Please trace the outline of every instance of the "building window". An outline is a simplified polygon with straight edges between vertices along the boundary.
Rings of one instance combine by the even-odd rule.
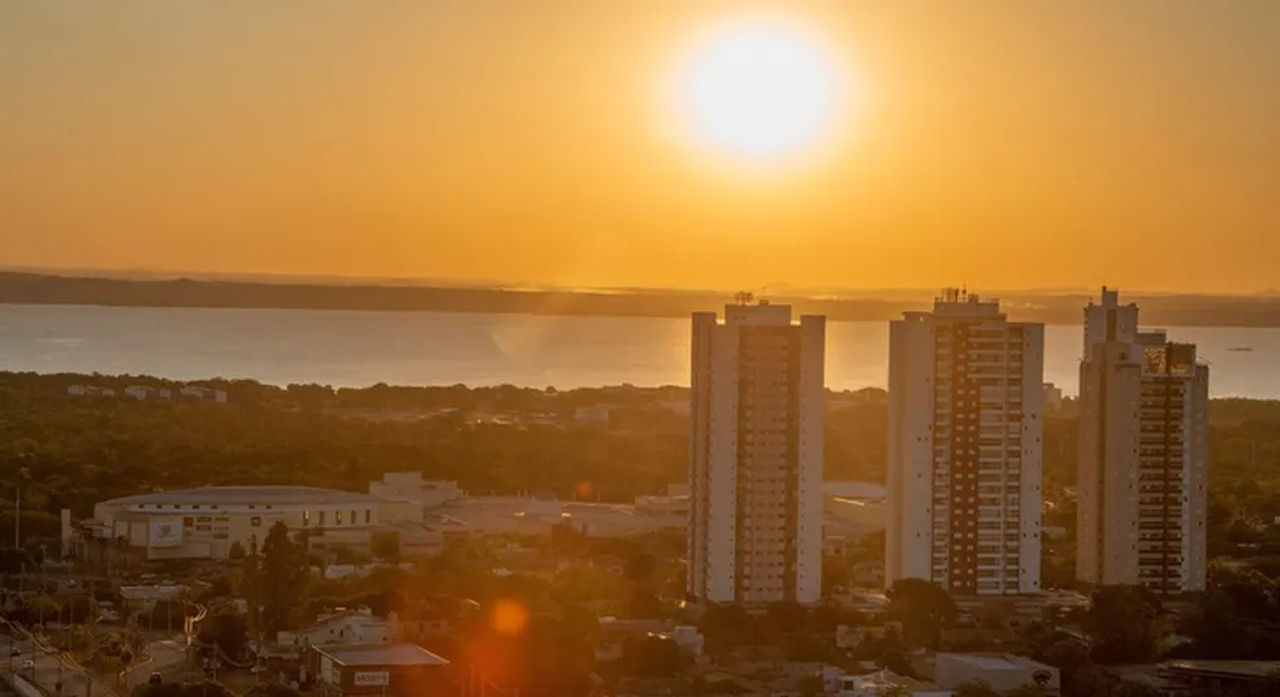
[[[305,526],[309,526],[311,517],[310,511],[303,511],[302,524],[305,528]]]
[[[370,509],[366,509],[364,519],[366,524],[371,524],[371,513],[372,513]]]
[[[326,511],[320,511],[318,515],[319,515],[318,522],[320,527],[325,526],[326,518]]]
[[[350,524],[354,525],[357,524],[357,511],[353,510],[350,513]]]
[[[335,518],[335,525],[341,525],[343,522],[343,512],[340,510],[334,512]]]
[[[262,523],[262,518],[258,516],[255,516],[250,519],[250,523],[252,527],[260,527]]]

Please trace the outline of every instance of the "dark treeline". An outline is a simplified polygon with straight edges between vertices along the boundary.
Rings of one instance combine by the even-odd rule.
[[[0,303],[105,305],[110,306],[367,310],[409,310],[420,311],[640,317],[687,317],[692,311],[714,309],[730,299],[727,294],[706,291],[636,290],[602,292],[562,290],[522,290],[476,287],[432,287],[417,285],[335,284],[176,279],[133,279],[65,276],[0,271]],[[1254,327],[1280,326],[1280,296],[1149,295],[1130,293],[1130,297],[1142,303],[1144,321],[1161,325]],[[926,308],[928,293],[886,293],[894,298],[852,296],[814,298],[783,292],[768,295],[772,302],[791,304],[801,313],[823,314],[833,320],[883,321],[898,318],[903,310]],[[1058,324],[1078,324],[1089,295],[1082,293],[1017,292],[1000,294],[1011,319]]]
[[[606,388],[563,391],[500,387],[470,389],[462,386],[427,388],[376,386],[363,389],[337,389],[313,385],[280,388],[247,381],[205,381],[229,392],[229,405],[173,401],[141,402],[121,395],[113,398],[69,396],[66,388],[79,383],[123,388],[135,384],[177,387],[154,378],[0,373],[0,536],[10,535],[15,485],[21,483],[24,531],[37,538],[56,535],[58,510],[67,507],[87,517],[96,501],[143,492],[206,485],[251,484],[299,484],[360,490],[389,470],[421,471],[428,477],[454,480],[474,493],[549,490],[566,499],[582,493],[602,500],[627,501],[639,494],[661,493],[669,483],[685,481],[687,461],[687,391],[683,388]],[[1211,543],[1217,552],[1266,541],[1265,529],[1280,516],[1280,402],[1215,400],[1211,409]],[[826,478],[884,482],[886,409],[883,390],[828,394]],[[1069,490],[1075,481],[1076,427],[1069,410],[1045,420],[1045,493],[1058,506],[1047,514],[1046,525],[1073,527]],[[578,410],[607,405],[607,420],[591,420]]]

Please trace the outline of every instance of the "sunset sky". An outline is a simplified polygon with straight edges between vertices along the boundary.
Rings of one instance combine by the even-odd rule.
[[[600,286],[752,287],[781,282],[803,287],[928,287],[961,282],[983,288],[1091,287],[1104,282],[1132,289],[1250,292],[1280,284],[1280,2],[1268,0],[1059,3],[1000,1],[717,2],[698,0],[300,0],[242,1],[43,0],[0,3],[0,264],[9,266],[400,277]],[[678,88],[690,56],[719,27],[746,20],[802,35],[835,75],[832,119],[821,135],[786,158],[761,162],[727,155],[688,132]]]

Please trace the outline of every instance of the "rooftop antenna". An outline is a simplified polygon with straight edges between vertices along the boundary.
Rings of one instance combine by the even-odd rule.
[[[736,293],[734,297],[736,304],[740,306],[748,306],[754,304],[755,299],[754,294],[748,291],[741,291]]]

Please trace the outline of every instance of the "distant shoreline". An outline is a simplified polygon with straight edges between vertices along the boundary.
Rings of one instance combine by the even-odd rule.
[[[0,271],[0,304],[43,304],[139,307],[385,311],[423,311],[472,313],[657,318],[687,317],[694,311],[716,310],[733,299],[727,294],[698,291],[607,292],[373,285],[349,285],[198,280],[161,280],[79,277]],[[1139,303],[1144,325],[1262,328],[1280,327],[1280,297],[1192,295],[1143,295],[1135,293],[1121,298]],[[782,294],[765,296],[773,303],[792,305],[800,314],[822,314],[834,321],[884,321],[900,318],[903,310],[924,310],[926,304],[874,298],[824,298],[792,297]],[[1079,325],[1089,296],[1082,294],[1002,294],[1000,299],[1010,319],[1058,325]]]

